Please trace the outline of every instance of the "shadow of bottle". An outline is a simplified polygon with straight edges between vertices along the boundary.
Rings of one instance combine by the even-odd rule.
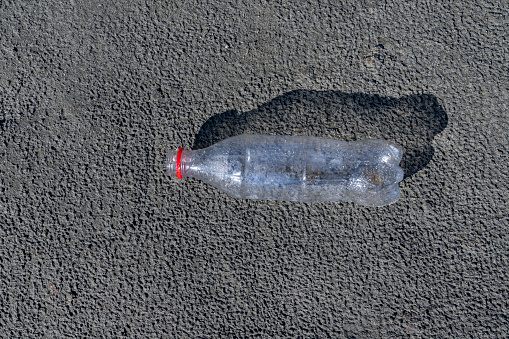
[[[219,141],[242,133],[284,135],[310,135],[348,141],[372,138],[380,138],[395,142],[403,147],[404,154],[400,165],[405,173],[405,178],[410,177],[428,164],[433,157],[434,151],[431,144],[434,137],[446,128],[448,120],[447,114],[434,95],[413,95],[397,98],[359,93],[349,93],[338,91],[295,90],[277,97],[253,110],[241,114],[234,110],[223,112],[212,117],[203,124],[195,139],[193,149],[205,148]]]

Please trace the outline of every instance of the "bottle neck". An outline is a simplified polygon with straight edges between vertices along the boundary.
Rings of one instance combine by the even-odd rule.
[[[189,177],[191,177],[190,168],[191,163],[192,159],[192,151],[184,149],[184,148],[180,148],[176,151],[171,151],[168,156],[167,166],[166,166],[170,176],[175,177],[179,179],[183,179]]]

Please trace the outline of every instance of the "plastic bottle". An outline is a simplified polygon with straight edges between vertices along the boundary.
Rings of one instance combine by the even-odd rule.
[[[398,165],[402,156],[402,148],[383,140],[367,140],[350,142],[303,136],[279,136],[243,134],[226,139],[205,149],[197,150],[185,150],[181,148],[169,155],[167,167],[170,175],[182,179],[188,177],[196,178],[212,185],[237,198],[310,202],[337,201],[349,201],[368,206],[383,206],[396,202],[400,196],[398,184],[403,178],[403,171]]]

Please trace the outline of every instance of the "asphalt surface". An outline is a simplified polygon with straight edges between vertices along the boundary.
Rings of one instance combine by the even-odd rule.
[[[505,1],[364,1],[226,2],[74,1],[0,1],[0,337],[256,337],[355,338],[443,337],[505,337],[509,333],[508,204],[509,3]],[[197,180],[177,181],[165,174],[166,153],[178,147],[200,148],[241,132],[321,136],[346,140],[383,136],[404,146],[402,197],[395,205],[376,209],[345,203],[312,204],[237,200]]]

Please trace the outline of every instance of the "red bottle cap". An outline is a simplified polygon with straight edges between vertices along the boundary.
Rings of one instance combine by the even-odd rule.
[[[182,153],[184,149],[185,148],[179,148],[178,150],[176,162],[176,172],[177,178],[182,179],[183,179],[181,171],[181,161]]]

